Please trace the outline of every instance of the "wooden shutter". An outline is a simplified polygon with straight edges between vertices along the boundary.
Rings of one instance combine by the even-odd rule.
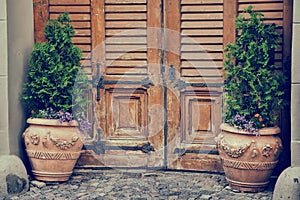
[[[72,25],[75,30],[75,36],[73,37],[73,41],[75,45],[82,49],[83,55],[82,62],[85,66],[86,72],[90,74],[91,73],[90,54],[92,50],[91,41],[91,4],[90,0],[49,0],[49,19],[56,19],[61,13],[68,12],[70,17],[72,21]]]
[[[199,79],[199,78],[206,82],[220,82],[222,74],[221,67],[222,69],[223,51],[223,0],[207,0],[203,1],[189,0],[182,0],[181,5],[181,73],[183,77]]]
[[[122,0],[105,0],[105,34],[106,38],[105,43],[106,75],[143,75],[147,74],[147,5],[147,1],[145,0],[126,1]]]

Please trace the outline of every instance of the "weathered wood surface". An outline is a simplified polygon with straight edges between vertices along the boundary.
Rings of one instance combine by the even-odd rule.
[[[69,5],[67,6],[72,5],[88,5],[90,4],[90,0],[49,0],[49,4],[52,5]]]
[[[158,166],[162,167],[163,163],[163,156],[162,152],[163,144],[163,129],[158,129],[158,124],[163,124],[162,93],[162,89],[158,74],[160,71],[160,52],[161,38],[160,34],[161,20],[161,5],[160,0],[154,0],[147,2],[145,0],[129,1],[127,0],[107,1],[102,0],[97,3],[101,8],[97,10],[99,15],[95,16],[92,15],[93,33],[93,47],[100,43],[103,44],[101,50],[93,52],[93,62],[97,62],[101,63],[101,75],[108,81],[139,81],[148,78],[155,84],[148,89],[138,84],[113,84],[105,85],[105,88],[100,90],[100,95],[101,101],[95,103],[94,111],[96,115],[96,127],[102,130],[102,140],[105,140],[107,145],[131,146],[133,141],[137,145],[149,141],[156,151],[150,154],[146,154],[139,151],[111,150],[106,151],[106,155],[83,154],[81,162],[85,165],[93,164],[114,167],[151,167]],[[147,29],[147,26],[152,27],[157,27],[157,29]],[[94,75],[96,75],[96,71],[94,67]],[[131,30],[135,28],[140,28],[137,30]],[[96,89],[93,94],[96,95]],[[98,137],[94,135],[95,140]]]
[[[127,151],[108,151],[106,155],[95,155],[90,151],[86,151],[79,163],[86,166],[136,166],[161,167],[164,163],[164,131],[168,133],[167,141],[167,155],[166,160],[169,168],[214,171],[222,171],[217,155],[190,153],[180,156],[174,152],[176,148],[186,148],[192,150],[215,150],[213,137],[218,134],[218,126],[221,122],[221,99],[222,89],[217,87],[187,87],[180,90],[173,85],[180,78],[186,82],[197,83],[223,83],[223,73],[222,69],[224,56],[223,51],[225,45],[235,41],[235,17],[250,4],[254,6],[254,10],[262,12],[266,23],[275,23],[279,26],[277,30],[281,37],[281,46],[275,50],[275,64],[278,70],[284,70],[287,75],[290,69],[292,5],[292,0],[165,0],[162,6],[162,0],[34,0],[35,42],[45,41],[43,32],[47,19],[55,19],[63,12],[68,11],[75,30],[74,43],[83,50],[85,71],[91,75],[97,75],[96,64],[101,63],[100,73],[106,80],[121,81],[139,81],[148,78],[155,84],[148,89],[138,84],[111,84],[100,90],[100,102],[95,101],[97,91],[93,89],[94,108],[93,113],[96,120],[94,133],[90,136],[97,141],[97,128],[101,128],[103,140],[121,145],[132,145],[133,140],[138,144],[149,141],[157,151],[147,155],[141,152]],[[164,104],[163,82],[161,74],[161,64],[166,66],[165,76],[167,83],[167,129],[164,130]],[[175,78],[174,82],[169,81],[169,68],[172,63],[175,70]],[[160,28],[166,28],[163,35]],[[145,91],[140,93],[136,91]]]
[[[49,10],[48,12],[49,6],[49,0],[33,0],[34,21],[34,27],[35,43],[44,42],[45,40],[44,33],[44,29],[46,25],[46,23],[49,18]]]

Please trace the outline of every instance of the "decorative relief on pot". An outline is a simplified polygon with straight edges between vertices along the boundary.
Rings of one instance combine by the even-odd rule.
[[[34,135],[30,135],[30,140],[33,145],[38,145],[40,140],[40,137],[36,134],[32,134]]]
[[[29,129],[27,128],[23,134],[24,141],[26,146],[28,146],[30,144],[30,140],[28,135]]]
[[[274,149],[274,154],[275,158],[278,158],[283,148],[282,145],[281,140],[278,140],[277,138],[276,142],[275,151]]]
[[[251,146],[251,143],[246,144],[235,147],[228,144],[226,142],[223,135],[221,135],[220,138],[221,138],[218,142],[218,146],[230,157],[234,158],[238,158],[242,156],[247,149]]]
[[[223,165],[230,168],[240,169],[257,170],[266,170],[273,169],[275,168],[277,163],[278,163],[278,160],[273,162],[255,162],[239,161],[222,158],[223,162]]]
[[[37,159],[46,160],[75,160],[80,156],[80,152],[47,152],[41,151],[27,150],[27,153],[29,157]]]
[[[271,152],[273,151],[273,147],[269,144],[266,144],[262,149],[262,155],[268,158],[269,157],[271,156]]]
[[[48,148],[48,143],[47,145],[48,137],[49,133],[50,135],[50,130],[49,132],[48,130],[47,135],[45,135],[42,139],[42,143],[45,148]]]
[[[252,142],[253,146],[252,155],[251,153],[251,158],[254,158],[258,156],[258,151],[256,145],[255,146],[256,141],[253,140]]]
[[[56,147],[62,150],[65,150],[70,148],[78,141],[79,137],[77,136],[73,136],[71,140],[69,140],[69,141],[57,138],[55,138],[51,136],[51,132],[49,130],[48,134],[49,138]]]
[[[29,144],[38,145],[40,140],[39,132],[37,133],[30,133],[32,132],[29,128],[27,129],[26,129],[23,135],[26,146],[31,145]]]

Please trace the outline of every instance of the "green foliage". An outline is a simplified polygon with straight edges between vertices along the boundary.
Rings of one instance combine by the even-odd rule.
[[[249,14],[251,18],[247,18],[243,15],[239,15],[236,20],[237,37],[235,43],[229,44],[225,47],[226,55],[224,65],[224,69],[226,73],[226,78],[224,86],[225,91],[226,105],[225,121],[232,124],[232,119],[237,115],[245,116],[248,122],[253,122],[255,128],[261,128],[265,126],[272,126],[276,123],[280,110],[284,105],[283,99],[285,78],[282,72],[276,69],[274,62],[274,56],[275,48],[279,46],[280,36],[276,33],[276,24],[264,24],[262,20],[263,14],[253,11],[251,5],[243,11]]]
[[[46,110],[47,108],[51,108],[56,111],[72,112],[72,100],[73,88],[80,65],[80,60],[82,55],[81,50],[72,43],[72,37],[74,34],[74,30],[67,12],[63,14],[59,16],[57,20],[49,20],[47,23],[44,31],[47,42],[43,43],[35,44],[30,60],[29,69],[26,82],[23,91],[22,98],[28,113],[32,111]]]
[[[88,91],[89,93],[90,86],[88,78],[83,70],[79,70],[77,75],[73,89],[73,113],[75,113],[75,118],[80,121],[82,119],[84,119],[87,112],[87,109],[88,105],[90,102],[87,97]]]

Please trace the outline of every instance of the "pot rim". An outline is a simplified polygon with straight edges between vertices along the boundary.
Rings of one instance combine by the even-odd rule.
[[[61,122],[57,119],[53,119],[37,118],[28,118],[27,121],[28,124],[37,125],[55,126],[72,127],[76,127],[78,126],[78,122],[75,120],[73,120],[69,122]]]
[[[251,133],[247,131],[239,129],[226,123],[222,123],[220,127],[221,129],[222,130],[230,132],[239,134],[252,135],[257,135],[252,133]],[[258,135],[276,135],[280,133],[280,128],[277,126],[273,126],[275,127],[268,127],[260,129],[259,128]]]

